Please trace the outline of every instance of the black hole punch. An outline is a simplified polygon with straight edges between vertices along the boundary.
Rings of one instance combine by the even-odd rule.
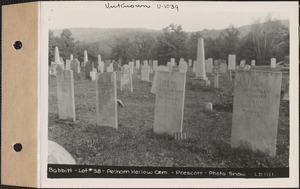
[[[16,41],[13,45],[16,50],[20,50],[22,47],[23,46],[21,41]]]
[[[14,146],[13,145],[14,149],[16,152],[20,152],[22,149],[22,144],[18,143],[17,142]]]

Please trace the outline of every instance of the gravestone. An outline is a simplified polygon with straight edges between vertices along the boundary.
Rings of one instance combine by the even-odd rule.
[[[66,60],[66,65],[65,69],[67,70],[71,70],[70,69],[71,60]]]
[[[132,81],[132,75],[130,66],[126,65],[124,65],[123,68],[123,70],[121,74],[121,79],[120,86],[121,84],[120,90],[126,89],[132,92],[133,92]]]
[[[170,61],[170,63],[172,67],[176,66],[175,58],[171,58]]]
[[[276,68],[276,58],[271,58],[270,68],[271,67],[272,68]]]
[[[144,81],[148,81],[149,82],[150,68],[149,66],[142,66],[141,73],[141,80]]]
[[[88,61],[88,55],[86,50],[84,50],[84,63],[83,61],[84,65],[85,67],[85,65]]]
[[[75,112],[74,91],[73,72],[72,70],[61,70],[56,73],[57,89],[58,110],[59,115],[59,119],[66,120],[70,120],[75,121],[76,119]]]
[[[117,62],[115,61],[113,61],[112,65],[113,63],[112,67],[113,65],[113,71],[119,72],[117,71],[119,71],[119,67]]]
[[[195,74],[196,78],[199,78],[203,80],[207,80],[205,66],[205,57],[204,42],[203,38],[198,38],[197,56],[197,61],[195,69]]]
[[[91,62],[87,61],[85,64],[85,71],[86,79],[91,80],[90,73],[92,70],[92,66]]]
[[[158,67],[156,72],[155,73],[154,78],[152,83],[151,92],[151,93],[155,94],[156,92],[157,78],[157,71],[161,71],[168,72],[167,68],[166,67],[161,65],[161,66]]]
[[[148,60],[144,60],[143,62],[143,66],[148,66]]]
[[[56,63],[60,63],[61,59],[60,61],[59,49],[56,45],[55,49],[55,53],[54,62]]]
[[[98,126],[106,126],[111,127],[116,129],[118,128],[117,115],[117,102],[116,95],[117,97],[116,82],[116,72],[106,72],[108,73],[103,73],[99,74],[99,72],[96,76],[96,122]]]
[[[214,59],[210,58],[205,61],[206,65],[206,72],[208,73],[212,73],[213,65],[213,60]]]
[[[136,60],[136,69],[139,69],[140,67],[140,60]]]
[[[98,62],[98,66],[101,62],[102,64],[101,56],[99,53],[97,57]]]
[[[51,62],[50,71],[50,75],[56,75],[56,71],[57,65],[55,62]]]
[[[241,68],[245,67],[246,63],[246,61],[245,60],[241,60],[240,63],[240,67],[243,67]]]
[[[151,60],[149,60],[149,66],[152,67],[153,67],[153,61]]]
[[[91,72],[90,71],[90,76],[92,81],[95,81],[97,72],[94,70]]]
[[[110,65],[110,61],[109,60],[105,60],[104,67],[104,72],[107,72],[107,69]]]
[[[78,60],[77,59],[73,59],[70,64],[70,68],[73,72],[73,78],[74,80],[78,80],[79,79],[78,68],[79,63],[80,64]]]
[[[236,68],[236,55],[229,54],[228,57],[228,70],[235,70]]]
[[[219,88],[219,74],[217,73],[212,74],[214,75],[214,88]]]
[[[158,61],[157,60],[153,60],[153,71],[157,71],[158,65]]]
[[[187,68],[188,68],[187,62],[183,61],[180,61],[179,64],[179,72],[186,73],[187,72]]]
[[[155,102],[154,125],[154,133],[164,133],[172,136],[176,133],[182,133],[182,129],[184,108],[185,89],[186,79],[186,74],[178,72],[167,72],[157,71],[157,78],[156,97]]]
[[[278,126],[278,120],[280,96],[280,92],[282,76],[282,72],[272,72],[253,70],[237,70],[236,72],[234,90],[233,115],[231,139],[231,146],[234,148],[241,148],[253,150],[258,150],[266,153],[273,157],[276,155],[276,142]]]
[[[255,66],[255,60],[251,60],[251,66]]]
[[[98,66],[98,69],[100,73],[103,73],[104,71],[104,63],[102,62],[100,62]]]
[[[113,68],[113,63],[111,63],[107,68],[107,72],[113,72],[114,71]]]
[[[226,73],[227,71],[227,64],[225,63],[221,63],[219,67],[220,69],[220,73]]]
[[[197,61],[194,61],[193,64],[193,72],[195,72],[196,68]]]
[[[205,102],[204,105],[204,111],[213,111],[213,106],[212,102]]]
[[[189,59],[188,62],[189,67],[192,67],[192,59]]]
[[[134,62],[130,62],[128,63],[131,70],[131,74],[133,74],[134,68]]]
[[[74,58],[73,59],[73,54],[70,54],[70,60],[71,62]]]
[[[168,62],[166,66],[167,70],[170,72],[172,72],[172,66],[171,62]]]

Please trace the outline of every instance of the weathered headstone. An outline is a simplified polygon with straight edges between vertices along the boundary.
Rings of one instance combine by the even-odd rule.
[[[121,79],[120,86],[121,84],[120,90],[122,91],[123,89],[127,89],[132,92],[133,92],[132,79],[132,75],[130,66],[126,65],[124,65],[123,68],[123,70],[121,74]]]
[[[98,66],[98,69],[100,73],[103,73],[104,71],[104,63],[102,62],[100,62]]]
[[[74,80],[78,80],[79,79],[78,68],[79,63],[80,64],[78,60],[77,59],[73,59],[70,64],[70,68],[73,72],[73,78]]]
[[[228,70],[235,70],[236,68],[236,55],[229,54],[228,57]]]
[[[189,59],[188,62],[189,67],[192,67],[192,59]]]
[[[140,67],[140,60],[136,60],[136,69],[139,69]]]
[[[113,65],[113,71],[119,72],[117,71],[119,71],[119,67],[117,62],[115,61],[113,61],[112,65],[113,63],[112,67]]]
[[[92,81],[95,81],[97,72],[94,70],[91,72],[90,71],[90,76]]]
[[[116,95],[117,97],[116,82],[116,72],[110,72],[106,73],[98,73],[96,76],[96,113],[97,125],[100,126],[105,126],[112,127],[116,129],[118,128],[117,115],[117,102]]]
[[[155,73],[154,78],[152,83],[151,92],[151,93],[155,94],[156,92],[157,78],[157,71],[161,71],[168,72],[167,68],[166,67],[161,65],[161,66],[158,67],[156,72]]]
[[[272,68],[276,68],[276,58],[271,58],[270,68],[271,67]]]
[[[56,45],[55,49],[55,53],[54,62],[58,64],[59,62],[60,64],[60,57],[59,53],[59,49]]]
[[[276,142],[278,126],[278,120],[280,96],[280,92],[282,76],[281,72],[254,71],[242,70],[237,70],[235,80],[233,110],[232,132],[231,137],[231,146],[234,148],[242,148],[261,151],[266,153],[273,157],[276,155]]]
[[[170,72],[172,72],[172,66],[171,62],[168,62],[166,66],[167,70]]]
[[[241,60],[240,63],[240,67],[243,67],[241,68],[245,67],[246,63],[246,61],[245,60]]]
[[[142,66],[141,73],[141,80],[144,81],[148,81],[149,82],[150,68],[149,66]]]
[[[213,110],[213,106],[212,102],[205,102],[204,105],[204,111],[212,111]]]
[[[187,62],[183,61],[180,61],[179,64],[179,72],[186,73],[187,72],[187,68],[188,68]]]
[[[255,60],[251,60],[251,66],[255,66]]]
[[[84,50],[84,67],[87,61],[88,63],[88,55],[86,50]]]
[[[227,64],[225,63],[221,63],[219,67],[220,67],[220,73],[226,73],[227,71]]]
[[[158,61],[157,60],[153,60],[153,71],[157,71],[158,65]]]
[[[90,73],[92,70],[92,66],[91,62],[87,61],[85,64],[85,71],[86,79],[91,80]]]
[[[157,71],[157,79],[156,96],[155,103],[154,126],[154,133],[164,133],[172,136],[176,133],[182,133],[183,129],[182,130],[184,107],[185,90],[186,80],[186,74],[178,72],[165,72]]]
[[[70,120],[74,121],[76,120],[75,111],[74,92],[74,91],[73,70],[62,70],[56,73],[57,87],[58,110],[59,115],[59,119],[66,120]]]
[[[214,59],[210,58],[205,61],[206,67],[206,72],[208,73],[212,73],[213,65],[213,60]]]
[[[175,58],[171,58],[170,61],[172,67],[176,66]]]
[[[143,62],[143,66],[148,66],[148,60],[144,60]]]
[[[73,59],[73,54],[70,54],[70,60],[71,62],[74,58]]]
[[[197,62],[196,66],[195,71],[196,78],[199,78],[203,80],[207,80],[205,66],[205,55],[204,46],[204,42],[203,38],[198,38],[197,56]]]
[[[67,70],[71,70],[70,69],[71,60],[66,60],[66,65],[65,69]]]
[[[114,71],[113,68],[113,63],[111,63],[107,68],[107,72],[113,72]]]
[[[134,62],[130,62],[128,63],[131,70],[131,74],[133,74],[134,68]]]

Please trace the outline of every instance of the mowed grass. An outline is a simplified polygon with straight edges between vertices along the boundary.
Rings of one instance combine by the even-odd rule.
[[[118,131],[108,127],[96,126],[96,90],[95,81],[84,80],[84,72],[81,73],[81,79],[74,82],[76,114],[76,122],[58,120],[58,111],[56,89],[56,76],[49,76],[49,120],[48,131],[49,139],[54,141],[63,146],[73,157],[77,164],[94,165],[137,166],[200,167],[228,167],[232,168],[239,167],[255,168],[262,167],[289,167],[289,103],[281,101],[278,126],[277,149],[276,158],[271,158],[261,153],[244,150],[231,149],[230,143],[232,122],[232,91],[233,81],[229,81],[226,74],[220,74],[220,89],[213,89],[213,78],[209,77],[211,81],[211,87],[200,87],[191,84],[194,76],[190,68],[187,75],[184,112],[183,129],[187,134],[187,140],[175,140],[171,137],[153,133],[155,101],[155,95],[150,93],[152,83],[141,81],[136,73],[133,76],[133,93],[126,91],[120,91],[120,81],[117,81],[117,98],[123,101],[124,107],[118,107]],[[203,112],[204,102],[214,102],[215,109],[211,112]],[[152,74],[150,80],[154,79]]]

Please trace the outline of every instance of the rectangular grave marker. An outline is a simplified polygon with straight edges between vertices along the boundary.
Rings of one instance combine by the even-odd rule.
[[[117,94],[116,87],[116,72],[106,72],[108,73],[104,73],[98,74],[96,76],[96,113],[97,125],[100,126],[106,126],[111,127],[116,129],[118,128],[117,115],[117,103],[116,98]]]
[[[231,146],[234,148],[243,148],[262,151],[271,156],[274,157],[276,153],[276,142],[278,126],[278,117],[279,111],[280,93],[282,74],[281,72],[253,71],[237,70],[235,78],[233,114],[231,141]]]
[[[141,73],[141,80],[144,81],[148,81],[149,82],[150,68],[149,66],[142,66]]]
[[[228,70],[235,70],[236,68],[236,55],[229,54],[228,57]]]
[[[186,73],[174,72],[165,72],[157,71],[157,78],[156,97],[155,104],[154,127],[154,133],[165,133],[171,136],[178,132],[182,132],[183,117],[184,109],[185,88],[186,82]]]
[[[57,92],[58,106],[59,119],[66,120],[70,120],[74,121],[76,120],[75,111],[74,88],[73,71],[71,70],[62,70],[56,73],[57,88]]]

